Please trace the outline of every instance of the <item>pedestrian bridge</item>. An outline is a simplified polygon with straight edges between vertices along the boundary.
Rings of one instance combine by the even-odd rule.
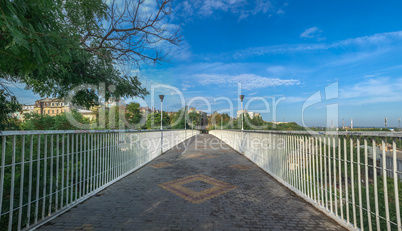
[[[391,159],[395,161],[394,165],[387,166],[387,153],[384,148],[383,162],[370,161],[367,142],[373,142],[374,148],[376,140],[396,146],[398,134],[365,133],[365,135],[340,133],[312,134],[305,132],[271,132],[215,130],[208,135],[192,130],[166,130],[161,137],[161,131],[64,131],[23,133],[19,132],[3,132],[1,147],[2,152],[0,194],[0,230],[34,229],[45,230],[244,230],[252,229],[257,230],[328,230],[359,229],[401,230],[399,201],[401,189],[398,174],[396,151],[391,153]]]

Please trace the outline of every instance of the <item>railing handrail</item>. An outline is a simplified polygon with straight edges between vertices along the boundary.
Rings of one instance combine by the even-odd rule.
[[[47,134],[72,134],[91,133],[120,133],[125,132],[123,133],[132,132],[152,132],[161,131],[160,129],[144,130],[139,130],[129,129],[127,130],[29,130],[9,131],[0,131],[0,136],[22,135],[26,135]],[[184,130],[186,129],[165,129],[162,131],[173,131]]]
[[[311,135],[319,135],[340,136],[357,136],[368,137],[370,136],[381,137],[402,138],[402,132],[394,132],[372,131],[352,131],[348,132],[344,131],[290,131],[270,130],[243,130],[243,132],[265,133],[280,134],[290,134]],[[216,129],[214,130],[226,131],[241,132],[241,130],[227,129]]]

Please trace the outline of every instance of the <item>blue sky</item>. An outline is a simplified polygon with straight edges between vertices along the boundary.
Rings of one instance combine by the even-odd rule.
[[[241,83],[241,91],[246,97],[246,102],[252,97],[262,97],[268,99],[271,112],[263,114],[263,119],[269,121],[276,117],[276,121],[294,121],[302,125],[302,108],[308,98],[318,92],[321,92],[321,102],[304,109],[304,124],[308,126],[324,126],[327,121],[327,105],[338,104],[338,124],[344,118],[348,126],[352,117],[356,126],[382,126],[386,116],[390,126],[398,126],[398,118],[402,117],[402,1],[285,1],[207,0],[191,0],[174,3],[174,17],[169,23],[179,25],[182,31],[183,39],[181,46],[171,52],[170,62],[155,66],[142,66],[140,70],[132,69],[133,73],[138,73],[143,83],[149,87],[153,84],[168,84],[181,90],[187,102],[198,96],[205,97],[211,104],[213,112],[229,107],[224,101],[214,102],[215,97],[227,97],[233,101],[237,111],[238,83]],[[165,91],[164,109],[175,110],[181,108],[178,95]],[[14,90],[23,103],[30,103],[39,98],[26,91]],[[336,96],[330,99],[325,96],[325,87],[337,82],[338,90]],[[264,105],[261,101],[255,101],[247,106],[249,111],[263,110]],[[276,100],[282,97],[287,97],[277,105],[275,116],[272,107],[272,97]],[[207,109],[204,102],[197,100],[193,105],[200,109]],[[150,104],[151,96],[144,99]]]

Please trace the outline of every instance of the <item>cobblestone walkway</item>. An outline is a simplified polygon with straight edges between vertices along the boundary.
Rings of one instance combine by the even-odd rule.
[[[104,190],[86,201],[41,227],[39,230],[344,230],[341,226],[284,187],[244,157],[216,139],[211,135],[200,135],[176,147],[137,171]],[[187,144],[187,151],[183,146]]]

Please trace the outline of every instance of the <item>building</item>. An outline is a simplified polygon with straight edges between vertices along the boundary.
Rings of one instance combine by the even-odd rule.
[[[281,124],[285,124],[289,122],[279,122],[271,121],[272,124],[277,124],[275,125]]]
[[[23,114],[28,113],[33,113],[34,111],[35,105],[24,105],[22,106]]]
[[[71,111],[73,109],[71,105],[64,102],[63,99],[53,98],[46,98],[42,99],[35,102],[35,105],[27,105],[23,107],[23,112],[30,113],[37,113],[43,115],[55,116],[67,112]],[[98,106],[92,107],[93,110],[88,110],[81,108],[75,108],[79,113],[83,115],[84,118],[87,118],[92,121],[92,120],[96,119],[96,114],[92,111],[98,108]],[[33,106],[33,110],[32,111],[32,106]]]
[[[121,105],[125,105],[125,104],[124,100],[121,100],[117,98],[110,98],[110,99],[104,102],[105,107],[108,108],[109,108]]]
[[[18,119],[20,120],[24,120],[25,119],[25,115],[28,114],[34,113],[35,105],[23,105],[22,108],[22,113],[19,117]]]
[[[140,107],[139,110],[141,115],[145,116],[153,112],[152,111],[149,107]]]
[[[89,110],[81,109],[76,110],[85,118],[90,119],[88,120],[92,121],[96,119],[96,115],[93,111]]]
[[[48,115],[53,116],[61,114],[65,112],[67,112],[71,111],[70,106],[71,105],[64,103],[63,99],[51,98],[45,98],[36,101],[34,107],[34,112],[43,115]]]
[[[188,109],[188,113],[196,112],[196,108],[193,107]]]
[[[261,117],[261,115],[262,114],[253,112],[249,112],[246,110],[241,110],[237,111],[237,118],[239,118],[243,112],[245,114],[246,112],[249,116],[251,120],[252,119],[256,117]]]

